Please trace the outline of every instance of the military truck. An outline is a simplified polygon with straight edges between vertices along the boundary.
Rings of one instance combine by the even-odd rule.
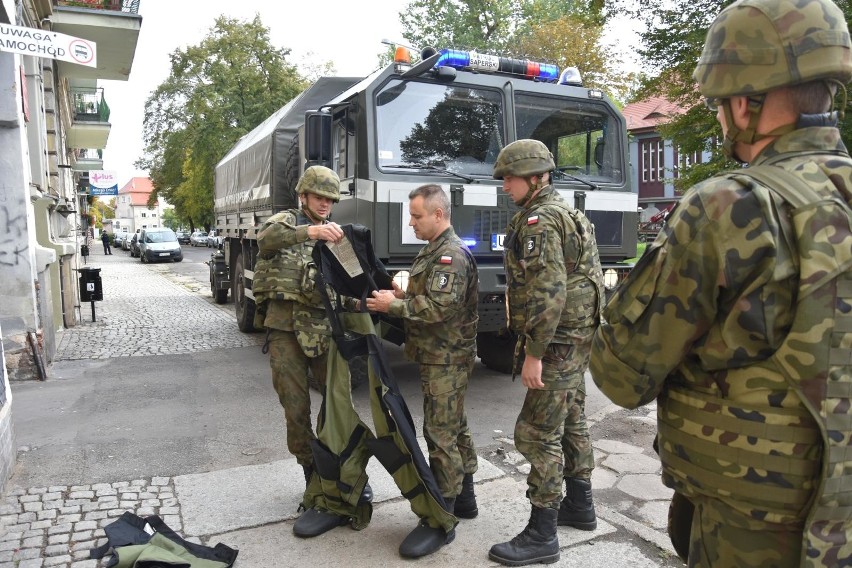
[[[210,286],[216,302],[226,303],[230,291],[240,331],[252,332],[255,307],[252,292],[253,268],[258,250],[256,234],[264,221],[282,209],[299,207],[295,184],[306,167],[319,164],[335,169],[341,180],[341,201],[334,207],[332,219],[338,223],[360,223],[371,229],[376,254],[391,272],[404,279],[415,255],[423,246],[409,226],[408,193],[423,183],[439,183],[450,195],[452,225],[477,259],[480,283],[478,354],[485,366],[506,372],[510,371],[514,339],[506,329],[504,293],[507,282],[502,262],[504,232],[516,207],[491,174],[499,149],[515,139],[532,138],[545,142],[555,157],[554,184],[559,191],[594,223],[608,286],[614,286],[630,268],[623,261],[637,255],[637,195],[630,188],[625,120],[603,91],[584,87],[575,68],[560,72],[552,65],[472,52],[445,50],[424,52],[420,62],[412,66],[398,49],[396,61],[365,78],[324,77],[243,137],[217,165],[215,175],[215,227],[224,238],[222,248],[211,257]]]

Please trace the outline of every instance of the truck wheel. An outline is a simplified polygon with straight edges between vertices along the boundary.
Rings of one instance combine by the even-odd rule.
[[[299,154],[299,140],[297,134],[293,139],[289,147],[287,155],[284,164],[284,178],[283,176],[284,187],[289,188],[295,195],[295,192],[301,172]]]
[[[358,388],[361,384],[366,384],[369,382],[368,367],[368,355],[354,357],[349,363],[350,375],[350,386],[353,391]],[[313,376],[309,368],[308,377],[308,382],[310,387],[319,392],[319,383]]]
[[[515,345],[518,337],[510,331],[505,329],[498,332],[481,332],[477,334],[477,353],[481,361],[486,367],[495,371],[508,374],[512,372]]]
[[[254,301],[246,297],[245,292],[245,274],[243,262],[243,256],[241,253],[237,258],[235,266],[235,275],[232,290],[232,295],[234,303],[238,327],[240,331],[248,333],[254,331],[254,325],[255,305]]]

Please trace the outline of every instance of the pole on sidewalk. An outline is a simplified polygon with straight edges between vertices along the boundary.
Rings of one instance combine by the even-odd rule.
[[[95,322],[95,302],[93,299],[91,302],[92,321],[93,322]]]

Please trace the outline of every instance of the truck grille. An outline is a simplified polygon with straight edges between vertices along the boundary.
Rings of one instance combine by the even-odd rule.
[[[507,210],[491,209],[482,209],[474,211],[474,230],[477,240],[484,242],[490,242],[492,234],[505,232],[513,213]]]

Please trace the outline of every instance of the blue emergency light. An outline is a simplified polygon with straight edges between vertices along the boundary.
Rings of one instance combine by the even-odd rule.
[[[557,66],[549,64],[479,53],[475,52],[449,49],[442,49],[435,65],[436,67],[447,66],[459,69],[470,69],[483,72],[492,72],[506,73],[525,76],[529,78],[545,81],[556,81],[559,77],[559,71]]]

